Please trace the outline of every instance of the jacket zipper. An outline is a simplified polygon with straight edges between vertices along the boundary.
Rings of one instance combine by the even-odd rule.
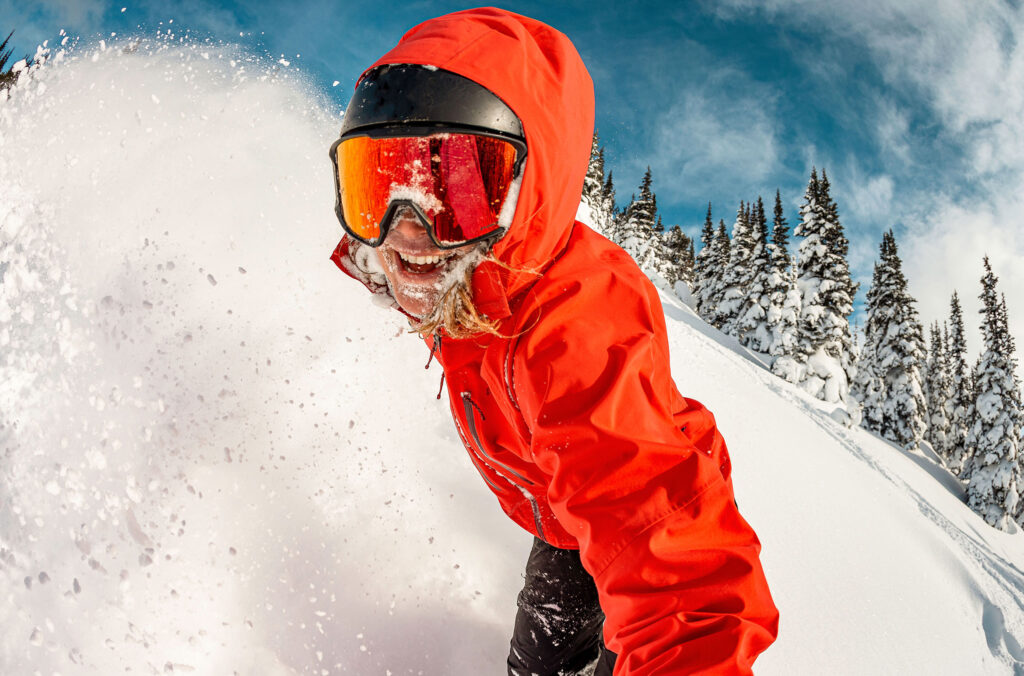
[[[538,503],[535,497],[524,487],[503,474],[498,468],[510,474],[530,486],[537,484],[523,476],[505,464],[495,459],[491,455],[487,454],[480,440],[475,423],[475,417],[473,409],[476,405],[472,401],[470,392],[463,391],[461,395],[464,403],[464,410],[470,434],[482,459],[500,476],[517,488],[530,503],[538,536],[544,541],[544,532]],[[489,484],[494,485],[489,480]]]

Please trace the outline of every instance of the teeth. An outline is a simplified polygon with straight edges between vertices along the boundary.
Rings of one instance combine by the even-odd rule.
[[[434,264],[439,263],[447,257],[442,255],[426,256],[419,256],[409,255],[399,252],[397,252],[401,259],[406,262],[418,265]]]

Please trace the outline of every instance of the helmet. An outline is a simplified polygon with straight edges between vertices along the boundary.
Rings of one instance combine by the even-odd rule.
[[[516,140],[525,147],[525,137],[520,120],[504,102],[484,87],[463,76],[431,66],[402,64],[380,66],[369,71],[362,77],[346,110],[341,130],[342,138],[351,133],[392,128],[400,135],[426,134],[444,130],[487,132]]]

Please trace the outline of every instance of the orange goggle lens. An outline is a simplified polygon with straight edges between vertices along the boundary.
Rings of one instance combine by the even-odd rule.
[[[335,150],[336,175],[339,194],[339,215],[346,230],[358,239],[372,245],[380,244],[388,208],[397,200],[404,200],[416,205],[423,214],[437,244],[450,247],[481,239],[500,230],[499,217],[514,177],[517,157],[517,148],[506,140],[472,134],[445,133],[428,136],[387,138],[354,137],[340,141]]]

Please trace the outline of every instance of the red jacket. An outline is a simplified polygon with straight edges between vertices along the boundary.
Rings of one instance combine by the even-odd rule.
[[[410,63],[436,66],[466,76],[493,91],[514,110],[523,123],[529,153],[515,217],[508,233],[494,245],[492,254],[511,269],[485,262],[473,274],[473,296],[479,310],[500,322],[501,336],[429,341],[445,371],[453,418],[471,459],[504,510],[517,524],[553,545],[580,550],[584,566],[594,578],[605,615],[605,643],[619,655],[615,676],[650,674],[750,674],[753,660],[776,638],[778,618],[760,563],[758,538],[738,512],[733,498],[728,451],[711,414],[699,402],[681,397],[671,378],[664,315],[656,290],[625,252],[574,219],[590,154],[594,107],[593,84],[573,45],[564,35],[537,21],[489,7],[448,15],[417,26],[375,64]],[[344,239],[332,257],[345,271],[349,243]]]

